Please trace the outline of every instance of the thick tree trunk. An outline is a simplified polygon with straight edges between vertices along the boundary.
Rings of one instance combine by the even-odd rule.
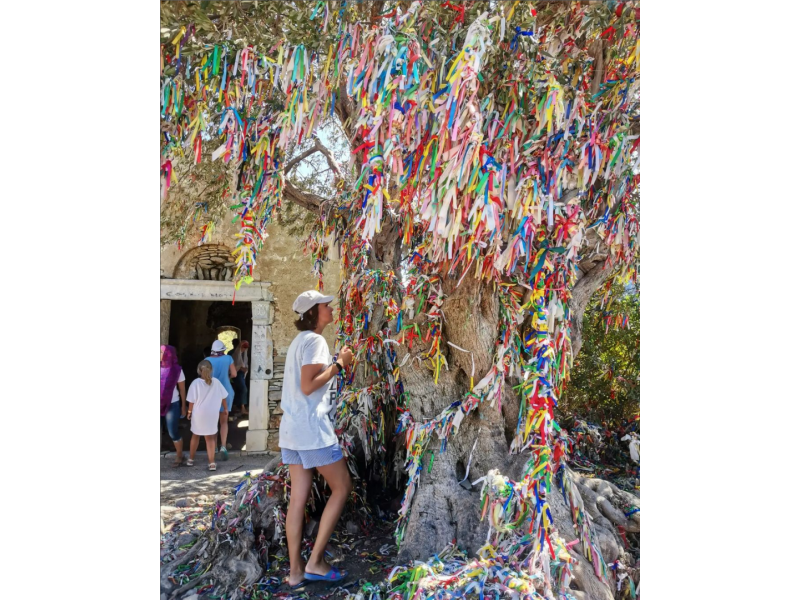
[[[572,350],[574,358],[579,354],[582,344],[582,334],[584,313],[592,296],[607,279],[610,274],[608,269],[604,269],[605,257],[601,257],[598,261],[581,265],[583,275],[579,277],[578,281],[572,291],[572,299],[570,303],[571,337]]]
[[[424,466],[409,513],[409,518],[398,559],[426,560],[454,541],[472,555],[487,542],[489,523],[480,519],[480,485],[473,487],[469,484],[496,469],[512,480],[520,481],[529,453],[509,455],[509,446],[515,432],[520,400],[512,388],[518,381],[506,381],[500,407],[485,402],[464,419],[457,433],[450,436],[445,451],[440,453],[440,440],[430,440],[422,462]],[[498,331],[498,301],[496,292],[468,276],[456,290],[454,282],[445,282],[444,321],[442,344],[449,368],[441,373],[437,384],[425,363],[412,359],[427,350],[415,346],[401,373],[412,416],[417,422],[431,419],[470,391],[473,363],[476,382],[491,368]],[[623,525],[626,531],[638,531],[638,523],[629,522],[619,507],[621,499],[631,505],[633,497],[600,480],[581,481],[580,476],[570,473],[593,523],[601,551],[608,565],[623,555],[624,543],[616,527]],[[608,600],[614,597],[610,586],[595,575],[594,568],[577,547],[570,552],[577,562],[573,569],[574,587],[583,598]],[[579,324],[589,299],[608,276],[601,258],[578,282],[571,307],[573,318]],[[559,490],[555,488],[548,498],[558,533],[568,542],[576,538],[571,512]],[[573,348],[579,352],[581,339],[578,324],[577,341],[573,332]],[[597,495],[595,488],[604,490],[604,495]],[[450,342],[465,351],[456,349],[445,342]],[[469,476],[465,479],[468,464]]]
[[[458,483],[464,479],[471,454],[472,458],[468,481],[476,480],[495,467],[511,477],[520,474],[525,457],[509,457],[508,451],[509,442],[514,432],[518,403],[511,394],[505,393],[503,412],[510,415],[508,424],[498,408],[483,404],[465,418],[458,431],[448,439],[446,451],[441,453],[439,439],[430,440],[423,462],[424,467],[409,514],[409,519],[399,556],[401,560],[411,558],[425,560],[454,540],[472,554],[485,543],[488,525],[480,523],[480,489],[466,489]],[[400,371],[412,416],[416,421],[424,421],[438,415],[453,402],[462,399],[469,390],[473,359],[475,376],[481,378],[491,367],[495,342],[497,338],[498,304],[496,296],[468,275],[459,289],[445,289],[446,297],[442,308],[444,323],[441,347],[448,363],[448,369],[441,372],[435,384],[433,374],[421,361],[411,360]],[[427,349],[414,347],[412,358]],[[448,345],[448,341],[468,352],[457,350]]]

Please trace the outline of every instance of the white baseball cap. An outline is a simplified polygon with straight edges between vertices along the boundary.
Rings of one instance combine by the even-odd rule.
[[[225,351],[226,347],[224,343],[220,340],[215,340],[212,345],[212,351],[215,352]]]
[[[318,304],[328,303],[334,300],[335,296],[326,296],[315,290],[310,290],[300,294],[294,302],[292,308],[294,312],[301,315],[312,308],[314,306]]]

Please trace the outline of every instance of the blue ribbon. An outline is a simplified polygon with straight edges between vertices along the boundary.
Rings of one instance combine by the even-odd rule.
[[[521,27],[517,26],[515,30],[516,32],[510,44],[510,50],[513,51],[518,47],[518,36],[532,36],[534,32],[531,30],[525,31],[521,30]]]

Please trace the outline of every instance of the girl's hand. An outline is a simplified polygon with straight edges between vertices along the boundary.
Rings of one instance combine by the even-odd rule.
[[[353,361],[353,352],[348,346],[344,346],[340,351],[338,355],[339,359],[345,367],[349,366]]]

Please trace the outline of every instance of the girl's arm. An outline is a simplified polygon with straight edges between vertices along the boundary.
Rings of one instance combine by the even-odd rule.
[[[193,403],[189,401],[188,406],[187,418],[191,419],[193,407]]]
[[[338,374],[339,370],[335,363],[327,366],[320,364],[312,364],[301,366],[301,392],[308,396],[325,385]]]
[[[352,351],[346,346],[340,351],[338,360],[330,365],[325,365],[316,363],[301,366],[301,392],[307,396],[322,387],[338,374],[339,370],[337,363],[343,369],[351,364],[353,359]]]
[[[237,370],[233,362],[229,365],[229,375],[231,379],[235,379],[237,376]]]

